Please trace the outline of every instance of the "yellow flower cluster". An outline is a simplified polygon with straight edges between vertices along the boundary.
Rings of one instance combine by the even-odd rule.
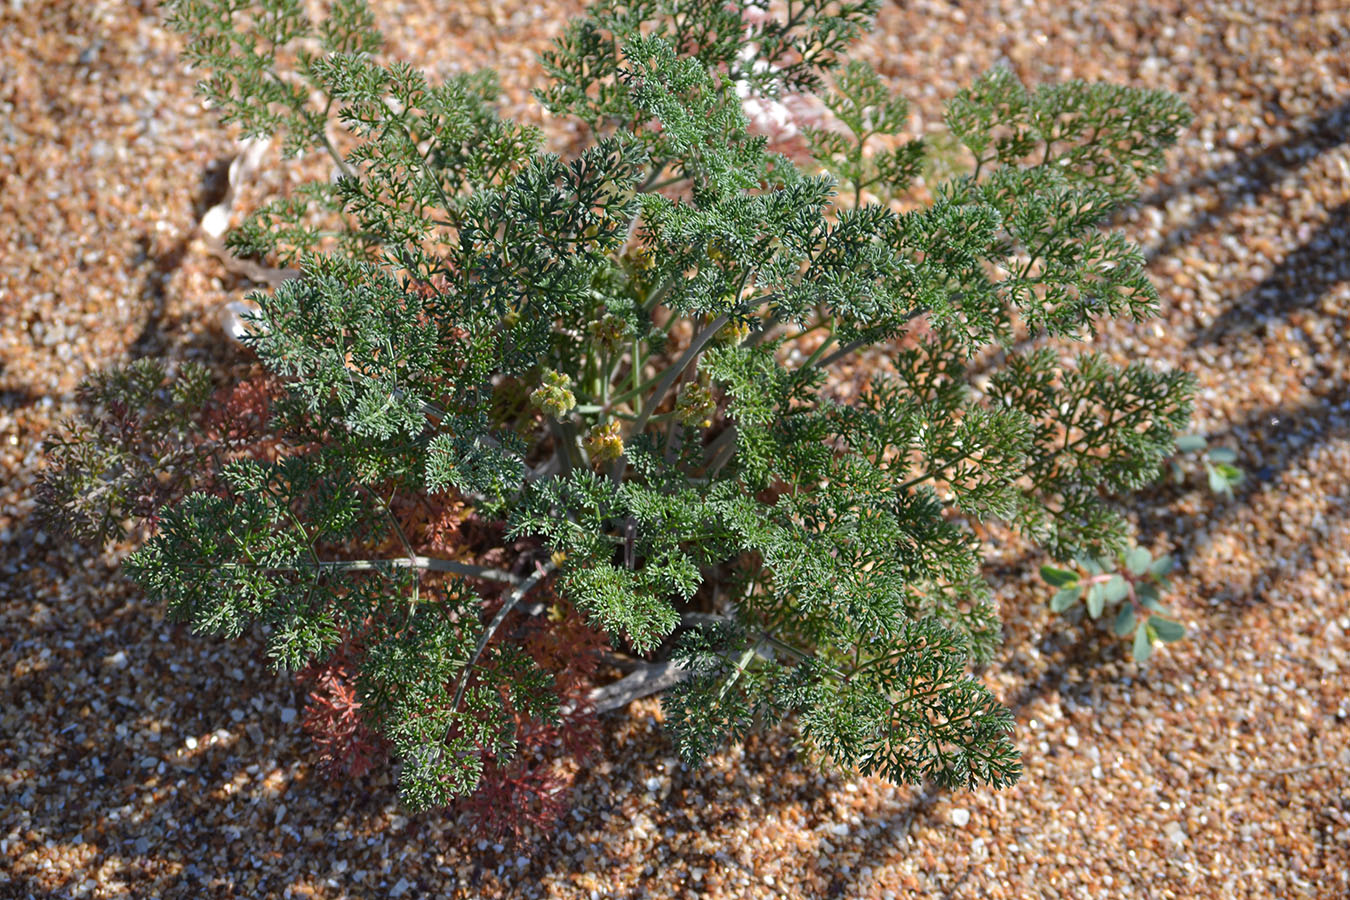
[[[715,341],[723,345],[738,346],[749,336],[750,326],[747,322],[738,321],[729,322],[720,329],[714,337]]]
[[[630,325],[624,318],[612,313],[608,313],[602,318],[592,322],[588,325],[588,332],[591,340],[607,353],[614,353],[630,333]]]
[[[587,452],[593,462],[606,462],[616,460],[622,455],[624,448],[618,420],[613,420],[605,424],[592,427],[584,438],[584,445]]]
[[[570,389],[570,378],[566,375],[548,369],[544,374],[544,383],[530,394],[530,403],[555,420],[561,420],[576,404],[575,396]]]
[[[716,408],[716,401],[709,387],[697,382],[690,382],[681,390],[676,403],[676,418],[682,425],[709,428],[712,423],[711,417]]]

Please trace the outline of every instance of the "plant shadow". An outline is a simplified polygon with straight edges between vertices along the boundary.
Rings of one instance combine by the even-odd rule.
[[[1331,290],[1350,281],[1350,201],[1331,209],[1327,221],[1297,249],[1283,258],[1266,278],[1239,298],[1209,326],[1194,336],[1188,346],[1192,349],[1232,340],[1241,340],[1249,333],[1276,319],[1286,318],[1297,311],[1312,309]],[[1342,313],[1340,324],[1343,328],[1350,320]]]
[[[1272,191],[1280,180],[1290,172],[1306,165],[1309,160],[1350,140],[1350,99],[1318,114],[1294,129],[1288,139],[1240,156],[1231,162],[1150,192],[1131,205],[1129,209],[1163,207],[1174,198],[1217,187],[1219,194],[1217,204],[1170,231],[1157,245],[1145,253],[1148,262],[1170,255],[1203,234],[1217,230],[1240,205],[1255,203]]]

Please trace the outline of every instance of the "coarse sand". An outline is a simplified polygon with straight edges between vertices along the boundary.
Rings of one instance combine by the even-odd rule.
[[[940,131],[942,102],[994,63],[1007,63],[1029,84],[1078,77],[1179,91],[1198,118],[1121,226],[1146,249],[1163,304],[1156,322],[1108,326],[1094,346],[1121,361],[1142,358],[1195,373],[1200,383],[1196,428],[1235,452],[1248,477],[1231,499],[1210,495],[1202,475],[1142,493],[1136,508],[1141,542],[1181,561],[1171,605],[1191,633],[1141,668],[1093,625],[1049,614],[1034,552],[990,534],[990,574],[1005,616],[1005,649],[981,676],[1015,712],[1026,776],[1006,791],[945,792],[817,773],[782,732],[753,739],[692,772],[675,762],[654,697],[605,718],[606,755],[579,775],[571,812],[558,832],[520,851],[477,843],[453,812],[407,816],[385,774],[339,785],[318,777],[296,718],[301,688],[268,668],[257,636],[226,643],[172,626],[116,570],[129,547],[83,550],[37,531],[30,521],[43,438],[75,411],[74,389],[84,374],[141,355],[202,358],[222,372],[244,360],[222,337],[217,312],[250,285],[205,250],[195,223],[217,196],[236,145],[192,91],[195,80],[154,2],[0,0],[0,781],[0,897],[1115,898],[1350,897],[1350,347],[1350,7],[1337,0],[890,1],[859,50],[914,104],[913,134]],[[581,8],[577,2],[374,0],[391,52],[439,75],[486,65],[502,73],[508,113],[543,124],[557,149],[569,149],[579,132],[543,116],[527,92],[541,79],[535,56]],[[242,207],[280,193],[323,161],[285,162],[273,155]]]

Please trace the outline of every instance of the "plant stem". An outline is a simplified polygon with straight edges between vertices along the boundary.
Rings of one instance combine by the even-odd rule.
[[[874,339],[859,338],[845,345],[819,362],[820,368],[827,368],[844,357],[866,345],[876,343]],[[904,320],[907,323],[929,312],[930,308],[920,307],[907,314]]]
[[[387,569],[414,569],[448,573],[510,584],[518,584],[522,582],[521,578],[508,572],[442,558],[422,556],[401,556],[387,559],[335,560],[316,560],[312,565],[306,564],[265,566],[223,562],[195,563],[181,563],[182,568],[237,569],[241,568],[272,572],[297,572],[315,569],[321,571],[381,571]]]
[[[827,327],[831,329],[830,333],[824,339],[801,366],[802,370],[809,368],[817,362],[829,347],[833,345],[836,339],[833,329],[835,323],[833,317]]]
[[[415,555],[384,560],[371,559],[347,561],[329,560],[318,562],[320,569],[340,571],[372,571],[384,568],[406,568],[449,573],[511,584],[521,584],[522,578],[502,570],[493,569],[446,559]]]
[[[556,564],[551,560],[538,568],[534,574],[517,585],[508,596],[499,610],[480,637],[472,654],[465,663],[459,679],[450,709],[452,713],[458,709],[467,686],[470,673],[497,629],[522,598],[536,585],[556,569]]]
[[[706,345],[728,321],[728,314],[724,313],[716,318],[694,337],[686,351],[674,365],[667,369],[658,382],[655,389],[644,404],[641,412],[630,433],[634,435],[641,434],[655,410],[663,401],[676,380],[696,358]],[[627,463],[626,456],[622,456],[615,462],[611,472],[611,479],[616,482],[622,481]]]

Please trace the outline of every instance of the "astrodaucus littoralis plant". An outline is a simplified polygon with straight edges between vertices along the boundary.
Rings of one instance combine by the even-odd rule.
[[[1149,317],[1157,303],[1139,251],[1103,222],[1132,198],[1190,116],[1172,95],[1080,81],[1030,90],[1003,68],[982,77],[949,104],[946,125],[974,160],[966,173],[913,193],[926,144],[902,140],[907,108],[867,66],[840,57],[875,12],[876,0],[794,0],[778,15],[707,0],[601,0],[542,57],[550,82],[536,94],[550,112],[584,121],[593,140],[571,160],[543,151],[540,131],[499,118],[492,77],[468,73],[435,85],[409,65],[380,62],[373,16],[360,1],[339,0],[316,26],[297,0],[179,0],[168,5],[211,103],[245,135],[282,136],[286,151],[330,153],[340,174],[261,208],[228,238],[234,252],[299,265],[302,276],[258,295],[249,344],[277,384],[265,454],[219,438],[189,454],[205,382],[196,368],[161,389],[153,365],[99,380],[103,405],[168,438],[129,450],[122,432],[85,424],[57,444],[44,498],[49,519],[107,537],[138,502],[138,473],[190,459],[198,486],[155,508],[152,533],[125,568],[177,620],[230,637],[261,624],[275,665],[295,671],[339,653],[354,684],[333,716],[350,733],[353,712],[392,749],[405,802],[422,809],[474,792],[484,768],[510,763],[522,721],[556,722],[562,709],[551,677],[506,623],[549,589],[635,655],[676,660],[687,676],[664,695],[665,718],[683,757],[693,763],[750,728],[795,717],[801,741],[823,760],[898,781],[1002,786],[1019,777],[1009,714],[967,669],[990,658],[1000,631],[972,521],[1006,521],[1059,559],[1119,553],[1129,536],[1118,498],[1154,478],[1190,414],[1190,381],[1140,362],[1122,368],[1091,352],[1065,359],[1042,338],[1086,338],[1109,316]],[[805,170],[747,130],[741,94],[820,93],[838,124],[805,132],[816,161]],[[488,566],[467,547],[431,554],[415,510],[459,503],[510,551]],[[826,392],[832,371],[879,347],[854,399]],[[998,366],[973,387],[966,364],[982,352]]]

